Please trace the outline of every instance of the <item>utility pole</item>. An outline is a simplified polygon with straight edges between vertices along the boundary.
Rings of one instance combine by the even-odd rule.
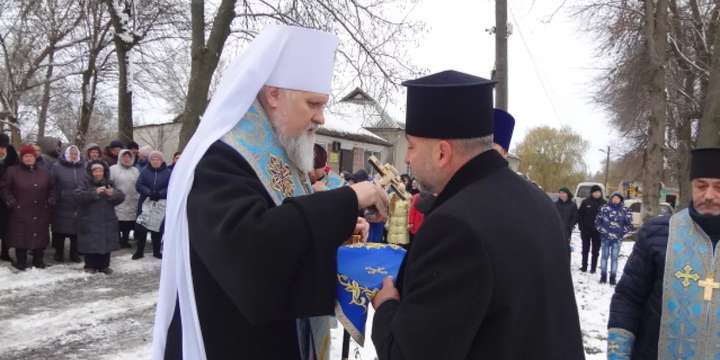
[[[495,107],[507,111],[508,107],[508,32],[507,9],[507,0],[495,0],[495,10],[496,20],[495,31],[496,55],[495,74],[494,78],[497,82],[496,87]]]
[[[610,160],[611,149],[610,146],[607,146],[607,150],[601,149],[599,149],[600,151],[605,153],[606,155],[605,179],[604,184],[606,193],[609,192],[608,187],[609,170]]]

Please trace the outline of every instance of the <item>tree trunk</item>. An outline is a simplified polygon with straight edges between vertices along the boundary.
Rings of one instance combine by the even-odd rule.
[[[212,77],[215,71],[226,40],[230,33],[230,27],[235,14],[234,9],[236,0],[222,0],[213,22],[213,28],[206,44],[205,41],[205,31],[204,0],[192,0],[191,5],[192,29],[191,60],[191,73],[188,88],[188,92],[182,117],[182,126],[180,134],[179,151],[181,151],[193,135],[199,124],[200,118],[208,103],[208,95]]]
[[[657,216],[659,212],[661,181],[663,177],[665,136],[667,123],[666,116],[667,107],[666,88],[666,55],[668,24],[668,0],[658,0],[656,4],[652,1],[645,1],[645,28],[647,41],[648,69],[648,93],[651,105],[651,112],[648,119],[648,144],[645,154],[646,163],[643,182],[644,187],[643,194],[643,218],[646,219]]]
[[[119,140],[126,144],[133,140],[133,119],[132,115],[133,105],[133,97],[132,84],[129,83],[130,79],[130,68],[132,65],[129,60],[130,52],[136,43],[136,40],[133,35],[133,42],[129,43],[116,34],[123,33],[127,33],[114,5],[114,0],[105,0],[115,33],[113,40],[115,46],[118,62],[118,132]],[[130,5],[126,2],[122,2],[124,7],[121,11],[129,18],[131,14],[130,11]]]
[[[710,74],[710,78],[708,84],[704,100],[703,113],[699,128],[697,146],[700,147],[715,147],[720,146],[720,101],[717,100],[720,99],[720,37],[716,33],[713,45],[714,51],[712,55]]]
[[[47,120],[47,115],[50,101],[51,81],[53,73],[54,65],[54,46],[48,55],[48,67],[46,72],[45,83],[43,86],[43,93],[41,101],[41,106],[38,117],[38,139],[39,139],[45,136],[45,131]]]
[[[87,140],[87,136],[96,98],[97,76],[97,71],[96,67],[97,61],[97,57],[99,50],[93,50],[90,54],[87,69],[83,72],[81,89],[82,95],[82,100],[80,118],[78,125],[78,129],[76,133],[75,145],[82,149],[85,145]]]
[[[127,57],[129,54],[129,49],[126,49],[126,44],[117,44],[123,42],[116,39],[115,42],[118,61],[119,80],[118,81],[118,126],[119,140],[126,144],[133,140],[133,123],[132,110],[133,94],[131,86],[129,86],[129,68],[131,65]]]

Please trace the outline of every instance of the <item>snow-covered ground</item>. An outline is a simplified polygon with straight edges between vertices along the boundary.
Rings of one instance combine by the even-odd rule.
[[[12,270],[7,262],[0,263],[0,360],[87,359],[122,360],[149,359],[152,326],[159,276],[160,262],[151,256],[132,262],[128,249],[113,253],[111,266],[116,272],[108,276],[102,274],[90,275],[82,271],[82,264],[52,264],[50,249],[46,262],[54,265],[44,270],[32,269],[21,273]],[[579,272],[580,258],[580,241],[577,232],[573,237],[572,271],[586,352],[588,360],[605,359],[607,313],[614,288],[598,283],[599,275]],[[365,348],[352,344],[350,350],[350,359],[375,360],[375,354],[368,334]],[[342,330],[339,326],[332,331],[331,360],[340,359]],[[624,243],[621,252],[620,273],[632,248],[632,243]]]

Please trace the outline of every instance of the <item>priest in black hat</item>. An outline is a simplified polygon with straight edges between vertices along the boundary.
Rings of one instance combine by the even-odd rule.
[[[647,221],[639,231],[634,247],[612,299],[608,327],[608,359],[720,359],[720,268],[717,244],[720,239],[720,148],[704,148],[691,151],[691,177],[692,201],[687,209],[680,211],[672,216],[660,216]]]
[[[440,194],[418,233],[401,269],[396,284],[389,277],[373,300],[375,313],[372,336],[380,360],[467,359],[560,359],[567,360],[584,359],[584,353],[571,276],[564,228],[553,204],[547,196],[508,168],[508,163],[493,147],[493,81],[454,71],[447,71],[404,83],[408,90],[406,127],[408,143],[406,160],[424,190]]]

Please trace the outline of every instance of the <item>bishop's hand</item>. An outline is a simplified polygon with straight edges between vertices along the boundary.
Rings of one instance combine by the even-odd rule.
[[[389,202],[387,194],[383,187],[378,184],[367,182],[361,182],[350,186],[355,191],[358,201],[359,209],[369,208],[373,207],[377,210],[381,217],[380,221],[384,221],[387,217],[388,211],[388,204]]]

